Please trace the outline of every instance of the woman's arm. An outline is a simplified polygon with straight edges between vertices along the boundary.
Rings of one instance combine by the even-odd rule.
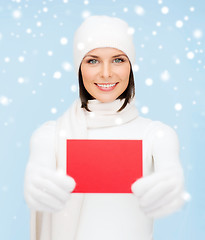
[[[32,163],[40,165],[38,166],[43,166],[48,168],[51,169],[56,169],[55,148],[55,132],[56,122],[54,121],[48,121],[43,124],[33,132],[33,133],[30,140],[30,148],[29,163]]]
[[[151,132],[150,136],[148,136],[152,138],[152,153],[154,161],[154,165],[155,171],[150,175],[142,178],[136,181],[132,186],[132,190],[135,195],[139,198],[139,203],[145,214],[146,214],[150,217],[156,218],[164,216],[170,214],[179,209],[180,209],[184,202],[184,179],[183,170],[180,162],[179,155],[179,141],[177,135],[173,129],[166,125],[161,123],[156,126]]]
[[[29,161],[26,168],[24,186],[24,193],[25,199],[29,207],[34,210],[51,212],[60,210],[64,207],[66,203],[69,198],[70,192],[72,192],[75,186],[75,180],[61,172],[56,171],[55,146],[55,121],[50,121],[45,123],[35,131],[32,135],[30,143],[30,152]]]

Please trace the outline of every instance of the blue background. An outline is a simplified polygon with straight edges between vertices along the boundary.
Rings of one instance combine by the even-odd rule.
[[[136,89],[136,103],[141,115],[156,120],[160,120],[174,128],[178,134],[181,146],[181,161],[184,169],[186,181],[186,188],[192,199],[185,205],[181,211],[155,222],[154,236],[156,240],[200,240],[205,239],[205,197],[204,188],[205,176],[204,172],[205,162],[204,146],[205,138],[204,134],[205,122],[205,50],[203,33],[205,32],[205,5],[203,0],[171,0],[130,1],[116,0],[90,1],[76,0],[49,0],[45,1],[31,0],[16,0],[10,1],[0,0],[0,161],[0,239],[5,240],[29,239],[29,211],[23,196],[24,173],[29,154],[29,143],[32,132],[45,121],[57,119],[71,104],[78,95],[77,77],[73,68],[73,53],[72,46],[73,36],[76,29],[88,15],[106,15],[119,17],[125,20],[135,30],[134,37],[137,58],[134,72]],[[135,10],[138,5],[144,9],[144,14],[140,14]],[[181,29],[175,25],[179,19],[184,23]],[[169,10],[168,14],[163,14],[161,9],[166,6]],[[61,38],[67,38],[67,44],[62,44]],[[195,56],[191,59],[186,56],[189,52]],[[163,78],[162,74],[168,72],[168,78]],[[152,85],[147,84],[147,80],[152,81]],[[56,71],[61,78],[56,77]]]

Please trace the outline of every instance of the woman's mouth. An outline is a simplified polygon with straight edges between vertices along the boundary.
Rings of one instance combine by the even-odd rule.
[[[95,83],[100,90],[105,91],[110,91],[114,89],[118,83],[117,81],[117,83],[113,83],[105,84],[101,83],[103,84],[97,83]]]

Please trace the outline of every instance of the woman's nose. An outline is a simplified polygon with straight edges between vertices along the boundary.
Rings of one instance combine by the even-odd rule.
[[[101,71],[100,69],[101,73],[101,77],[107,78],[112,76],[112,69],[111,64],[107,63],[103,63],[101,67]]]

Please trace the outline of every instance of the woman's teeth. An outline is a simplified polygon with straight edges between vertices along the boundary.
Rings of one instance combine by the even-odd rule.
[[[112,84],[102,84],[104,85],[100,84],[96,84],[101,87],[106,88],[112,87],[116,85],[116,83]]]

